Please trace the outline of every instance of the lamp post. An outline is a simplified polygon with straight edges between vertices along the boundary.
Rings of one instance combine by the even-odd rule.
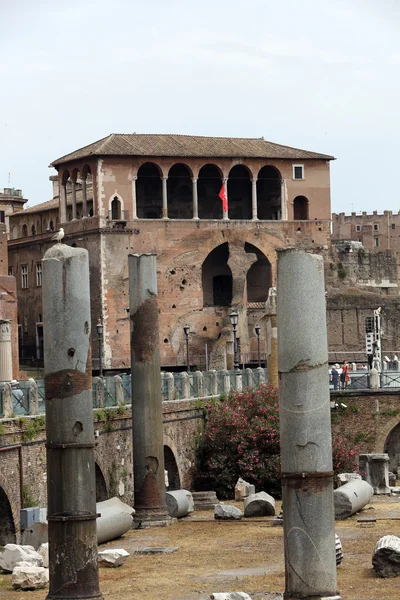
[[[237,345],[237,334],[238,314],[235,310],[229,314],[230,321],[233,328],[234,346],[234,367],[235,371],[239,370],[238,358]]]
[[[103,376],[103,325],[101,319],[99,319],[96,327],[98,336],[98,340],[99,362],[99,377],[102,378]]]
[[[258,367],[261,367],[261,363],[260,346],[260,327],[258,324],[256,327],[255,325],[255,330],[257,337],[257,342],[258,360]]]
[[[186,358],[187,370],[189,373],[190,369],[189,348],[189,335],[190,327],[189,325],[185,325],[183,328],[186,340]]]

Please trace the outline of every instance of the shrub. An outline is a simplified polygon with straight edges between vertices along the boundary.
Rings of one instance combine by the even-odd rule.
[[[272,386],[263,385],[259,387],[239,392],[232,392],[226,397],[207,406],[206,425],[198,446],[196,471],[194,479],[195,488],[199,490],[215,490],[220,498],[231,498],[234,494],[234,487],[239,477],[255,485],[257,491],[263,490],[277,497],[281,496],[280,467],[279,412],[278,390]],[[335,473],[358,470],[356,459],[358,448],[352,448],[350,440],[336,434],[333,438],[333,461]]]

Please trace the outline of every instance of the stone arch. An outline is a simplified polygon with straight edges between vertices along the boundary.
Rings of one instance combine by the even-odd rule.
[[[109,217],[113,220],[121,220],[124,212],[124,202],[122,197],[116,192],[109,198]]]
[[[246,242],[244,248],[247,253],[255,254],[257,257],[257,261],[252,264],[249,269],[246,276],[247,290],[247,298],[248,302],[266,302],[268,298],[268,291],[272,284],[272,277],[271,264],[267,257],[255,246]]]
[[[155,218],[162,219],[162,172],[159,166],[152,162],[144,162],[139,168],[137,172],[136,189],[137,215],[139,219]]]
[[[400,468],[400,424],[399,417],[397,416],[388,421],[388,423],[383,427],[381,429],[379,436],[377,437],[375,449],[376,452],[386,452],[389,456],[389,470],[396,473],[398,468]]]
[[[237,164],[229,171],[228,186],[228,214],[230,219],[251,220],[252,216],[252,193],[251,172],[247,166],[242,164]]]
[[[36,227],[34,223],[31,227],[31,235],[34,236],[36,235]]]
[[[293,210],[294,220],[309,220],[309,203],[308,199],[304,196],[296,196],[293,201]]]
[[[219,245],[211,251],[202,263],[202,276],[203,306],[230,306],[232,301],[233,285],[232,271],[228,264],[229,254],[229,247],[227,242]]]
[[[95,471],[96,493],[96,502],[101,502],[107,500],[109,496],[108,493],[106,481],[102,471],[97,461],[96,460],[95,467]]]
[[[181,489],[181,483],[179,471],[176,459],[173,450],[169,446],[164,444],[164,467],[168,474],[168,482],[169,484],[167,489],[170,491],[177,490]]]
[[[76,182],[79,178],[80,173],[78,168],[74,168],[71,174],[71,180]]]
[[[278,169],[270,165],[265,165],[259,170],[257,181],[257,211],[258,219],[263,220],[280,220],[282,211],[281,202],[281,182],[282,176]]]
[[[218,195],[222,186],[222,179],[223,175],[221,170],[216,164],[207,163],[201,167],[199,171],[197,184],[198,198],[198,214],[200,219],[222,219],[223,214],[222,207],[222,203]]]
[[[172,219],[191,219],[193,216],[193,187],[192,180],[193,174],[190,168],[186,165],[182,163],[175,163],[170,169],[168,174],[167,187],[168,211],[168,217]]]
[[[7,488],[0,477],[0,546],[4,546],[8,543],[16,543],[17,539],[17,532],[15,524],[16,522],[16,517],[13,513],[12,504],[10,501],[10,495],[7,490]]]

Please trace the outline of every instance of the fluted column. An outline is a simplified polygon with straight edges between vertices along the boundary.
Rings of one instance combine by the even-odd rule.
[[[10,381],[13,379],[12,364],[12,356],[11,333],[11,325],[9,320],[1,319],[0,322],[0,381]]]
[[[87,202],[87,194],[86,175],[82,180],[82,193],[83,217],[87,217],[88,215]]]
[[[133,176],[132,179],[132,219],[137,219],[137,209],[136,190],[136,186],[137,176]]]
[[[192,193],[193,201],[193,219],[199,219],[198,214],[198,201],[197,180],[199,180],[195,177],[192,178],[193,189]]]
[[[257,178],[253,178],[252,181],[252,220],[258,220],[257,207]]]
[[[228,206],[228,210],[226,211],[223,210],[223,220],[229,220],[229,214],[228,216],[229,207],[228,188],[228,178],[223,178],[223,186],[224,186],[227,199]]]
[[[76,220],[77,219],[77,215],[76,196],[76,180],[71,180],[71,186],[72,206],[72,220]]]
[[[167,183],[168,177],[164,176],[162,178],[162,218],[167,219],[168,219],[168,214],[167,195]]]

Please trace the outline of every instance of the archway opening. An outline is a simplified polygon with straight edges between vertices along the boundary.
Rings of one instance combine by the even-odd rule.
[[[168,474],[168,490],[170,491],[177,490],[181,489],[181,485],[178,467],[176,462],[175,457],[173,452],[168,446],[164,445],[164,467]]]
[[[198,197],[198,214],[200,219],[222,219],[223,213],[221,200],[218,195],[221,189],[222,183],[221,172],[214,164],[206,164],[200,169],[197,183]]]
[[[384,448],[384,452],[389,455],[389,470],[397,475],[398,475],[400,468],[400,423],[395,426],[389,434],[386,440]]]
[[[35,225],[32,225],[31,230],[31,235],[34,236],[36,235],[36,229]]]
[[[193,187],[191,178],[191,174],[187,166],[180,164],[176,164],[171,167],[169,173],[167,183],[168,213],[168,217],[172,219],[191,219],[193,216]]]
[[[258,173],[257,186],[257,212],[259,220],[281,220],[281,176],[279,172],[275,167],[269,166],[263,166]]]
[[[15,526],[10,503],[6,493],[0,485],[0,546],[4,546],[9,543],[16,543],[16,533]]]
[[[309,203],[307,198],[303,196],[298,196],[293,200],[294,214],[294,220],[309,220]]]
[[[235,219],[250,220],[252,217],[252,185],[250,179],[250,174],[247,168],[242,165],[235,165],[231,170],[229,174],[228,185],[228,214],[230,219]]]
[[[28,237],[28,228],[26,224],[25,223],[22,227],[22,237]]]
[[[251,244],[246,242],[245,245],[245,252],[255,254],[257,257],[257,261],[251,265],[247,273],[246,279],[247,287],[247,298],[248,302],[266,302],[268,298],[268,291],[272,284],[272,271],[270,262],[267,258],[258,248]]]
[[[108,499],[108,494],[105,479],[101,470],[97,463],[95,463],[95,471],[96,493],[96,502],[100,502],[104,501]]]
[[[153,163],[145,163],[139,168],[137,176],[136,187],[137,215],[139,219],[155,218],[158,219],[162,218],[162,183],[159,168]]]
[[[211,251],[204,261],[202,267],[202,276],[203,302],[204,306],[230,306],[232,301],[232,271],[227,263],[229,256],[229,247],[227,242]]]
[[[115,196],[112,201],[111,204],[111,219],[114,220],[121,220],[121,203],[117,196]]]

